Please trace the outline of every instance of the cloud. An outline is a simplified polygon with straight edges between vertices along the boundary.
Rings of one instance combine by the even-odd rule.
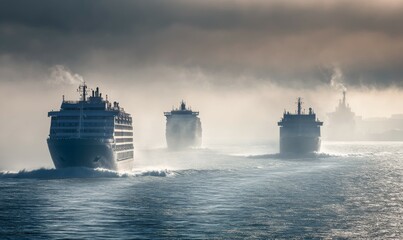
[[[214,77],[209,80],[213,84],[232,84],[224,80],[232,77],[249,76],[257,81],[270,82],[286,87],[307,88],[329,84],[330,76],[317,69],[321,66],[329,66],[336,62],[343,71],[345,84],[354,87],[369,87],[384,88],[394,86],[403,88],[403,35],[400,24],[403,20],[403,2],[399,1],[299,1],[260,0],[242,1],[219,0],[193,1],[176,0],[170,1],[57,1],[43,1],[36,3],[16,0],[3,5],[0,9],[0,56],[6,56],[16,62],[34,62],[45,69],[56,64],[62,64],[84,74],[97,71],[102,74],[140,71],[145,68],[158,69],[172,68],[181,71],[196,69]],[[130,81],[143,81],[141,78]]]

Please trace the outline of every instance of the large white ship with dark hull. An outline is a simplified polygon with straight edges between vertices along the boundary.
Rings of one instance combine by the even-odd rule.
[[[202,131],[200,118],[198,117],[199,113],[191,110],[191,109],[186,107],[185,101],[182,101],[179,109],[174,109],[169,112],[164,112],[167,121],[166,124],[166,139],[168,148],[173,149],[182,149],[192,147],[200,147],[202,142]]]
[[[284,112],[283,117],[279,123],[278,121],[278,126],[280,126],[280,154],[303,154],[307,153],[316,152],[320,150],[321,141],[321,137],[320,128],[324,123],[316,119],[316,115],[311,107],[306,115],[302,110],[302,105],[301,98],[298,98],[298,105],[297,112],[294,114],[288,112]]]
[[[132,120],[131,116],[120,107],[118,102],[109,102],[107,98],[104,100],[98,88],[92,91],[91,95],[87,97],[87,87],[84,82],[79,89],[81,96],[80,101],[65,101],[64,98],[59,111],[51,111],[47,114],[51,119],[51,124],[49,137],[47,141],[51,157],[56,168],[76,167],[103,168],[114,170],[132,170],[134,153],[133,144],[133,133]]]

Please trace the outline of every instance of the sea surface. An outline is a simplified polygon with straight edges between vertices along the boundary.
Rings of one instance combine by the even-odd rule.
[[[268,150],[267,145],[213,146],[181,152],[172,152],[162,148],[137,150],[136,166],[133,172],[117,172],[100,169],[77,168],[60,170],[50,169],[22,170],[18,172],[0,171],[0,239],[275,239],[303,238],[308,239],[352,239],[356,238],[377,239],[403,239],[403,142],[356,142],[350,143],[324,142],[320,153],[300,157],[282,156]]]

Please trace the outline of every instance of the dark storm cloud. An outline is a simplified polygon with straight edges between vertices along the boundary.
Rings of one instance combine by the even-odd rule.
[[[47,68],[56,64],[64,64],[80,72],[91,70],[107,71],[116,70],[127,71],[149,67],[166,66],[181,69],[198,68],[213,76],[230,76],[248,75],[263,81],[272,81],[286,86],[309,87],[329,83],[334,65],[342,69],[347,85],[382,87],[394,86],[403,87],[403,33],[400,25],[403,21],[403,4],[397,1],[279,1],[145,1],[2,1],[0,9],[0,62],[27,63],[34,62]],[[220,77],[215,77],[213,81],[221,83]]]

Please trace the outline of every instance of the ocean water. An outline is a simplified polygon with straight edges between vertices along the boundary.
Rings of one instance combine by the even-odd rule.
[[[164,149],[145,149],[138,151],[136,168],[131,172],[117,172],[100,169],[95,170],[80,168],[59,170],[43,169],[15,172],[1,171],[0,176],[0,239],[7,239],[169,239],[219,239],[334,238],[403,239],[403,143],[388,142],[328,143],[324,142],[321,153],[300,157],[282,157],[269,151],[266,145],[234,146],[214,146],[182,152],[171,152]]]

